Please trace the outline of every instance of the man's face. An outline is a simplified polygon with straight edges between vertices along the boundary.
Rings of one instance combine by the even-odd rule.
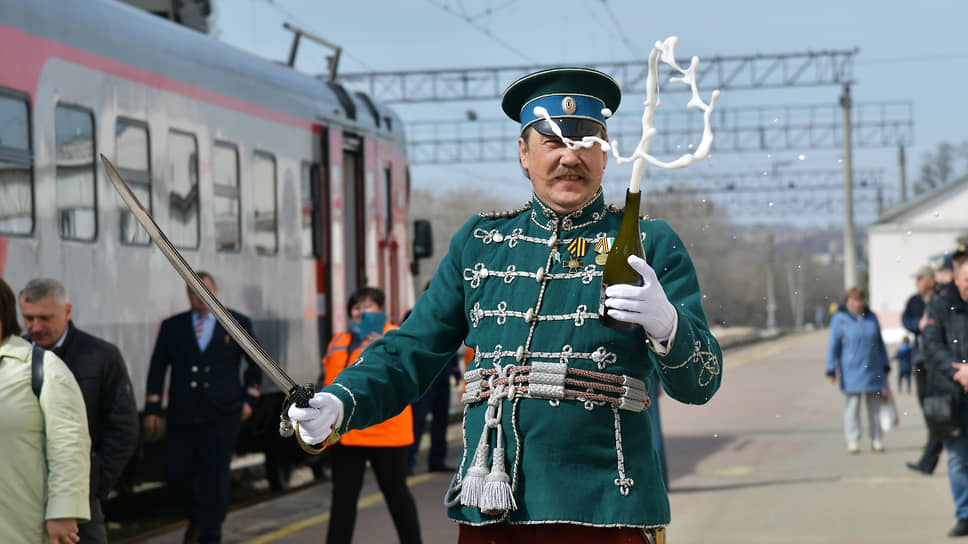
[[[567,147],[560,138],[544,135],[535,130],[528,130],[526,142],[523,137],[518,140],[520,158],[522,167],[527,170],[536,195],[559,214],[564,214],[577,210],[591,199],[600,187],[608,155],[597,145],[587,148],[572,150]]]
[[[32,302],[26,301],[24,297],[20,297],[20,307],[24,318],[26,331],[30,339],[38,345],[46,349],[51,349],[57,342],[66,330],[71,316],[72,305],[65,301],[60,303],[48,295]]]
[[[202,299],[189,288],[187,291],[190,304],[191,310],[197,314],[204,315],[208,313],[209,309]],[[215,296],[218,294],[217,289],[211,279],[203,276],[202,281]]]
[[[959,292],[960,296],[964,301],[968,302],[968,260],[955,267],[953,281]]]
[[[920,276],[917,280],[917,292],[923,295],[933,292],[936,283],[933,276]]]

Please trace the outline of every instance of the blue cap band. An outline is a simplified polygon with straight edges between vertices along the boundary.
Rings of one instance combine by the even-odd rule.
[[[590,96],[578,94],[552,94],[538,97],[526,103],[521,111],[521,131],[536,121],[542,120],[544,118],[535,114],[534,109],[539,106],[545,108],[551,118],[586,119],[596,121],[605,127],[606,119],[602,112],[606,104],[600,99]],[[573,111],[565,111],[566,104],[569,100],[573,102],[574,107]]]

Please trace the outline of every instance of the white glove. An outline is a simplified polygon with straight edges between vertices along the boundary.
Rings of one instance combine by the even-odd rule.
[[[343,404],[334,394],[323,392],[318,392],[309,401],[310,408],[298,407],[294,404],[289,407],[288,414],[289,418],[298,424],[298,431],[301,438],[306,444],[313,445],[323,443],[330,435],[334,429],[339,428],[343,418]]]
[[[608,286],[605,292],[606,297],[605,302],[609,316],[620,321],[640,324],[651,339],[663,342],[673,334],[677,318],[677,312],[667,298],[655,272],[644,259],[631,254],[628,258],[629,265],[640,274],[644,282],[641,286],[626,284],[616,284]]]

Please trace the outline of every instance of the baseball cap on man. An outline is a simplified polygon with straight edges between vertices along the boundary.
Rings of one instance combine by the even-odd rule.
[[[606,118],[617,110],[621,99],[621,91],[616,81],[605,73],[586,68],[565,67],[544,70],[527,75],[510,84],[503,94],[502,109],[512,120],[521,122],[521,133],[531,125],[542,134],[556,136],[548,121],[534,111],[536,107],[543,107],[561,130],[563,136],[576,139],[595,135],[606,127]]]
[[[913,277],[920,279],[920,278],[924,277],[928,277],[933,278],[935,270],[930,266],[926,265],[919,268],[916,273]]]
[[[946,253],[943,258],[941,264],[938,268],[938,270],[953,270],[953,253]]]

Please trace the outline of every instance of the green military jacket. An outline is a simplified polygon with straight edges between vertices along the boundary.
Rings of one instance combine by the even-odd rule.
[[[600,526],[658,526],[670,522],[669,505],[653,443],[643,381],[655,371],[669,396],[685,403],[705,404],[719,387],[722,372],[721,351],[708,329],[695,270],[684,244],[664,220],[641,220],[645,256],[678,314],[677,327],[667,345],[656,347],[641,329],[623,333],[602,326],[598,318],[602,268],[594,257],[608,245],[598,242],[616,236],[621,220],[621,210],[605,205],[601,190],[593,200],[577,211],[561,217],[537,198],[520,210],[474,216],[457,232],[428,289],[403,325],[374,343],[325,390],[342,399],[345,415],[339,431],[364,428],[393,416],[419,397],[463,341],[477,352],[466,374],[463,452],[455,483],[446,498],[451,519],[467,524],[564,522]]]

